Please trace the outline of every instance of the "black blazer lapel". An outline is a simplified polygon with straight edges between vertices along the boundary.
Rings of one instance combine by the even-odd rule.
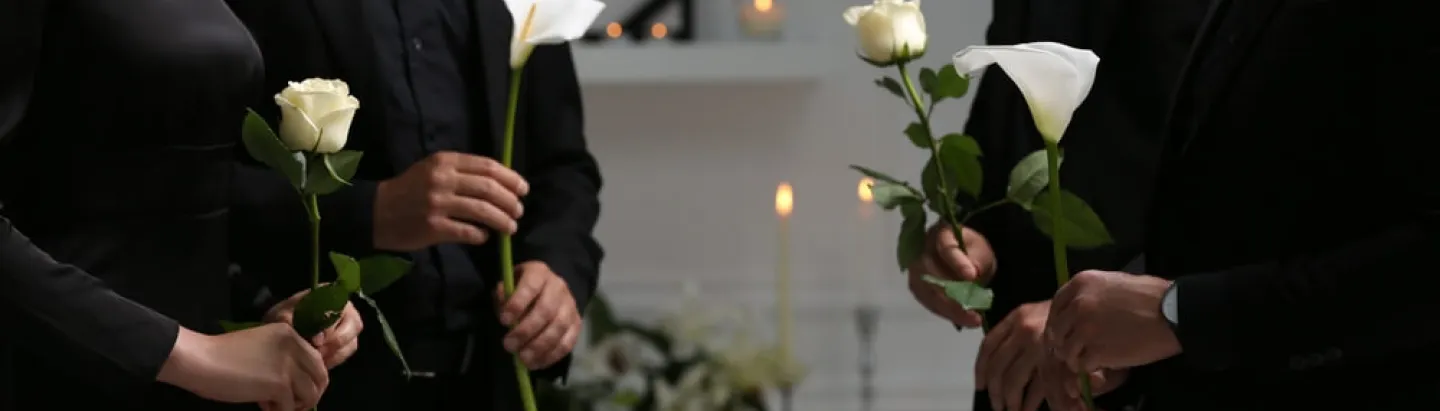
[[[1184,73],[1185,90],[1176,97],[1194,100],[1182,106],[1188,106],[1191,116],[1189,126],[1179,124],[1183,129],[1171,129],[1180,140],[1176,142],[1176,155],[1183,157],[1208,117],[1212,114],[1215,104],[1231,92],[1229,85],[1236,72],[1245,61],[1284,0],[1218,0],[1202,31],[1203,38],[1197,41]]]
[[[471,0],[475,11],[476,31],[480,48],[482,80],[479,90],[483,95],[490,121],[489,139],[480,140],[490,142],[491,153],[498,157],[503,148],[503,135],[507,105],[510,70],[509,66],[510,44],[514,24],[510,12],[502,0]]]

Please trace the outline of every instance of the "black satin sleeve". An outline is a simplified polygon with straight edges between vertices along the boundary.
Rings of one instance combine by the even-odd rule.
[[[71,344],[89,351],[115,364],[136,378],[153,381],[169,355],[178,333],[178,323],[115,293],[95,277],[75,267],[57,262],[14,228],[9,220],[0,215],[0,305],[21,315],[29,317],[67,339]],[[30,100],[34,70],[42,39],[44,15],[49,0],[11,0],[0,3],[0,48],[8,57],[0,60],[0,149],[24,117],[25,105]],[[26,333],[7,333],[6,338],[25,343]]]

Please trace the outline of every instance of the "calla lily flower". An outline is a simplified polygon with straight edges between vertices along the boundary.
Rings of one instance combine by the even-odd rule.
[[[1019,88],[1028,104],[1037,127],[1045,140],[1052,145],[1059,142],[1071,121],[1074,112],[1090,93],[1100,59],[1092,51],[1073,48],[1063,44],[1050,42],[1037,42],[1006,46],[972,46],[956,54],[954,58],[955,67],[962,73],[977,71],[992,64],[998,64]]]
[[[505,0],[514,20],[514,32],[512,36],[510,66],[516,69],[523,67],[536,46],[550,44],[560,44],[577,39],[583,36],[606,6],[598,0]]]

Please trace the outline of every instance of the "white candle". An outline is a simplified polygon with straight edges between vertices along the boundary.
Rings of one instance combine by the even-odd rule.
[[[739,0],[741,26],[747,35],[752,37],[767,38],[773,38],[780,34],[785,19],[784,10],[778,0]]]
[[[883,274],[872,270],[876,266],[874,261],[875,255],[873,248],[873,236],[877,235],[874,222],[877,207],[873,202],[873,193],[871,189],[874,184],[874,180],[868,177],[864,177],[859,182],[857,189],[857,220],[854,226],[853,242],[855,247],[855,251],[852,256],[853,262],[849,268],[854,276],[854,284],[857,304],[867,305],[875,302],[874,277]]]
[[[789,183],[781,183],[777,189],[775,197],[775,208],[778,219],[777,267],[776,282],[777,337],[780,348],[782,364],[789,364],[793,359],[792,355],[793,339],[793,319],[790,290],[791,284],[790,255],[790,237],[789,218],[793,210],[793,190]]]

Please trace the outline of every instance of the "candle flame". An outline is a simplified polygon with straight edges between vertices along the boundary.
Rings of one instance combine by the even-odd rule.
[[[874,180],[868,177],[863,177],[859,182],[857,190],[857,195],[860,200],[865,203],[869,203],[873,201],[873,195],[872,188],[875,183]]]
[[[757,11],[764,12],[768,12],[774,7],[773,0],[754,0],[754,6]]]
[[[777,214],[783,217],[788,217],[793,210],[793,190],[790,184],[782,182],[777,189],[775,197],[775,207]]]

